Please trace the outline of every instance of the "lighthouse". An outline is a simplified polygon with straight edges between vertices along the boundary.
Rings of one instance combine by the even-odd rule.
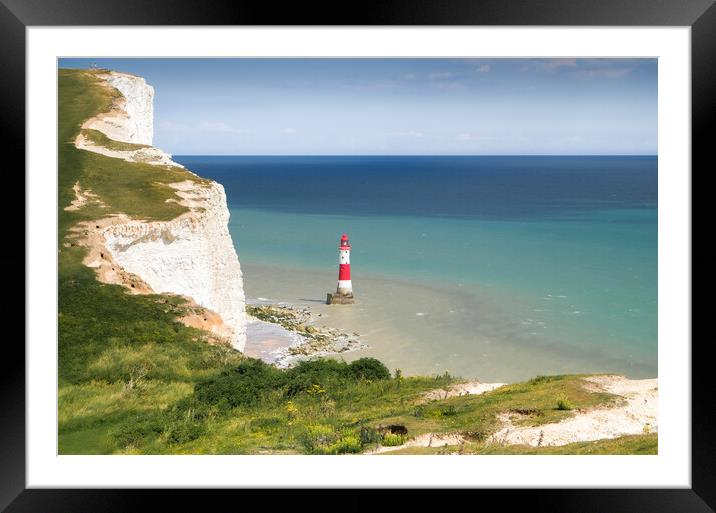
[[[327,293],[327,304],[353,304],[354,302],[350,270],[350,252],[351,248],[349,240],[345,232],[340,239],[339,252],[339,272],[337,289],[335,294]]]

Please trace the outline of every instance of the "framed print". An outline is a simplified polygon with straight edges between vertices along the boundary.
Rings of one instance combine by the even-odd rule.
[[[715,8],[708,2],[660,5],[580,2],[567,11],[558,3],[424,3],[419,11],[395,4],[363,10],[350,20],[239,4],[158,3],[147,12],[101,3],[8,1],[2,8],[3,99],[8,146],[26,163],[26,367],[6,372],[2,500],[8,511],[77,511],[101,500],[104,509],[122,511],[136,502],[135,493],[196,505],[205,495],[180,488],[224,489],[229,496],[254,488],[507,488],[527,507],[584,511],[708,511],[715,505],[713,419],[704,342],[692,337],[692,223],[709,217],[692,213],[692,169],[706,158],[706,126],[713,114]]]

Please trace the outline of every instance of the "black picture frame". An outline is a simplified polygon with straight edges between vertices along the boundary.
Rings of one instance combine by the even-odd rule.
[[[696,194],[708,194],[708,187],[693,187],[696,167],[702,168],[695,184],[704,184],[711,145],[708,128],[716,119],[716,8],[713,0],[410,0],[398,2],[362,2],[352,5],[232,1],[170,0],[125,0],[117,3],[106,0],[0,0],[0,93],[2,142],[16,160],[15,170],[25,164],[25,30],[31,26],[92,25],[486,25],[520,26],[529,25],[576,26],[691,26],[692,62],[692,168],[691,172],[693,226],[706,225],[711,217],[703,206],[696,210]],[[96,490],[25,489],[25,377],[24,354],[15,338],[5,337],[0,392],[0,430],[0,508],[8,512],[46,512],[123,511],[154,508],[153,501],[161,501],[162,510],[206,509],[210,501],[237,500],[247,507],[256,491],[238,490]],[[704,512],[716,510],[716,460],[714,392],[709,346],[713,337],[692,337],[692,488],[686,489],[567,489],[479,490],[480,500],[492,497],[524,511],[608,512]],[[701,269],[696,289],[692,289],[692,334],[696,312],[703,318],[710,301],[696,302],[693,292],[713,290],[714,253],[704,243],[693,243],[692,250],[699,249],[698,257],[692,257],[692,270]],[[322,491],[325,507],[356,510],[370,508],[373,503],[367,495],[376,492],[350,490],[339,499]],[[15,223],[6,229],[6,235],[16,242],[17,250],[1,256],[4,269],[25,268],[24,237],[24,224]],[[272,508],[308,505],[324,509],[306,498],[307,491],[271,491]],[[14,290],[23,290],[19,272],[7,277]],[[2,166],[7,178],[17,180],[18,188],[26,188],[9,166]],[[425,501],[425,491],[411,491],[412,500]],[[460,501],[453,490],[449,504],[459,507]]]

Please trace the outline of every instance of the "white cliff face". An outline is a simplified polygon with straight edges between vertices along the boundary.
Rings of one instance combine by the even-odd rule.
[[[99,241],[111,254],[111,260],[125,271],[139,277],[156,293],[172,293],[190,297],[199,305],[218,314],[223,322],[220,332],[229,338],[233,347],[243,352],[246,340],[246,320],[242,273],[228,228],[229,213],[223,186],[215,182],[203,183],[188,179],[182,182],[167,184],[176,189],[177,201],[190,210],[169,222],[150,222],[130,219],[122,216],[112,218],[110,223],[97,223]],[[140,77],[112,72],[100,77],[123,94],[123,101],[116,102],[111,112],[98,115],[85,123],[82,127],[100,130],[111,139],[123,142],[151,145],[153,134],[153,89]],[[75,143],[78,148],[132,161],[134,156],[96,146],[88,146],[80,135]],[[170,156],[155,148],[146,148],[166,155],[153,163],[159,165],[180,165],[170,160]],[[193,175],[187,170],[187,178]]]
[[[146,83],[142,77],[120,73],[112,72],[103,77],[107,83],[119,91],[124,98],[124,104],[121,108],[126,115],[126,119],[119,123],[118,130],[109,138],[122,142],[152,145],[153,135],[153,110],[154,88]]]
[[[149,222],[135,221],[109,226],[102,233],[107,248],[116,262],[129,272],[138,275],[157,293],[172,293],[189,296],[198,304],[219,314],[229,330],[233,347],[242,351],[246,341],[245,301],[241,268],[228,229],[229,216],[223,186],[213,181],[208,188],[188,181],[174,184],[184,199],[183,204],[190,204],[200,208],[167,222]]]

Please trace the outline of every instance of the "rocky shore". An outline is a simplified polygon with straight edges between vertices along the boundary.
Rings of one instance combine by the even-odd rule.
[[[288,346],[279,348],[273,351],[274,363],[280,367],[287,367],[296,361],[313,357],[339,354],[367,347],[360,339],[361,334],[317,324],[320,316],[314,316],[308,307],[297,307],[283,303],[267,305],[246,305],[246,314],[261,321],[276,324],[289,331],[298,335],[297,341]]]

